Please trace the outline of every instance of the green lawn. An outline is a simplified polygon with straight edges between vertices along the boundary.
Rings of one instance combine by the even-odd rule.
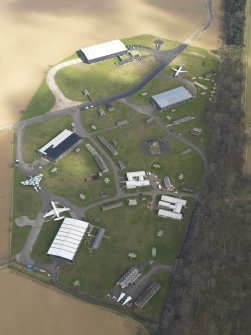
[[[11,238],[11,255],[13,256],[17,254],[22,250],[31,230],[31,226],[27,226],[21,227],[17,226],[13,221],[12,225]]]
[[[154,123],[146,124],[144,115],[138,115],[126,128],[120,129],[113,129],[103,133],[104,136],[110,143],[113,139],[117,141],[116,149],[119,154],[115,157],[110,157],[116,162],[120,159],[122,159],[127,167],[127,171],[141,170],[150,171],[157,174],[159,178],[163,178],[165,176],[169,176],[175,187],[179,187],[181,183],[177,176],[182,173],[183,173],[185,177],[184,181],[190,185],[198,188],[200,184],[204,169],[203,161],[196,152],[192,151],[188,155],[180,156],[180,153],[189,147],[172,138],[168,138],[166,141],[169,148],[169,152],[161,156],[151,156],[145,155],[142,149],[142,144],[144,140],[153,137],[165,137],[167,134]],[[161,168],[155,170],[153,166],[155,164],[159,164]],[[125,172],[121,172],[121,176],[125,174]]]
[[[38,196],[33,187],[20,185],[20,182],[28,178],[22,173],[20,169],[16,168],[14,170],[13,202],[12,221],[11,246],[11,254],[14,255],[20,252],[27,238],[31,228],[31,226],[19,227],[14,223],[15,219],[21,216],[26,216],[31,219],[35,219],[39,211],[40,204],[40,200]]]
[[[53,107],[55,103],[55,98],[54,96],[49,89],[46,83],[46,80],[44,79],[37,90],[35,94],[31,100],[23,115],[22,116],[21,120],[23,120],[43,114],[51,110]]]
[[[89,92],[92,99],[102,98],[107,96],[125,91],[138,81],[155,65],[153,57],[122,66],[118,66],[113,63],[117,60],[112,59],[90,65],[88,64],[82,63],[65,68],[58,72],[55,77],[57,84],[65,96],[70,99],[77,101],[87,101],[85,96],[80,92],[84,89],[88,89]]]
[[[136,113],[136,112],[122,103],[120,102],[114,102],[113,105],[115,107],[115,111],[111,112],[106,111],[105,107],[104,109],[106,113],[105,117],[101,117],[96,109],[91,109],[85,110],[81,112],[81,118],[83,125],[87,131],[96,131],[116,126],[116,121],[126,119],[129,121]],[[94,124],[97,128],[98,129],[94,130],[90,127]]]
[[[51,120],[39,123],[32,125],[26,127],[24,131],[23,142],[23,155],[25,163],[31,163],[35,160],[40,157],[37,152],[38,148],[39,149],[62,131],[65,129],[71,129],[70,124],[72,120],[70,116],[61,116],[63,117],[58,117]]]
[[[167,50],[172,49],[178,46],[180,43],[176,41],[167,40],[166,38],[161,38],[156,36],[150,35],[138,35],[140,36],[131,37],[122,39],[122,42],[126,45],[135,44],[150,47],[154,49],[155,49],[154,39],[155,40],[161,40],[165,43],[161,45],[161,50]]]
[[[59,279],[70,285],[76,280],[80,280],[81,290],[97,295],[105,296],[123,273],[136,262],[147,259],[152,259],[151,252],[154,245],[157,249],[156,261],[165,264],[172,264],[174,263],[184,238],[194,205],[194,200],[188,199],[188,209],[183,220],[179,222],[167,219],[158,218],[156,210],[152,211],[146,207],[148,201],[142,201],[140,198],[137,207],[128,207],[125,200],[123,207],[114,209],[104,212],[99,208],[92,209],[86,213],[86,220],[96,226],[101,226],[105,228],[107,238],[104,238],[101,245],[97,251],[90,253],[89,248],[91,244],[91,238],[86,237],[77,254],[74,263],[61,266],[59,274]],[[132,260],[128,258],[128,252],[134,252],[137,256],[136,260]],[[163,229],[164,234],[161,238],[157,237],[157,231]]]
[[[37,240],[32,250],[31,257],[34,260],[43,264],[47,264],[51,263],[51,259],[47,256],[47,252],[49,249],[60,227],[62,223],[63,222],[59,221],[50,220],[44,223]]]
[[[14,168],[14,177],[13,200],[13,206],[12,219],[14,220],[21,216],[26,216],[32,219],[36,218],[40,207],[40,202],[39,197],[37,193],[32,186],[24,186],[19,183],[27,179],[27,178],[21,171],[19,168]]]
[[[99,169],[93,158],[83,145],[88,142],[87,140],[81,142],[78,146],[80,150],[79,154],[74,150],[69,153],[55,164],[51,163],[46,166],[43,171],[44,175],[41,186],[48,191],[64,197],[68,199],[77,205],[82,207],[88,204],[102,200],[101,192],[105,192],[108,198],[115,195],[115,185],[113,176],[111,172],[105,174],[97,180],[89,182],[85,181],[86,177],[99,173]],[[84,200],[79,198],[79,194],[86,194],[86,199]],[[58,171],[54,173],[50,171],[56,166]],[[105,178],[109,178],[111,182],[107,184],[105,182]]]

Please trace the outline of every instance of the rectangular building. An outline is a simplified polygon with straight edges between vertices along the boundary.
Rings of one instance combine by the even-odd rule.
[[[182,218],[182,214],[172,212],[172,211],[161,209],[159,209],[158,212],[158,216],[164,218],[170,218],[172,219],[179,220],[179,222]]]
[[[126,187],[127,189],[131,189],[139,187],[145,187],[150,186],[150,182],[147,178],[146,180],[146,175],[145,171],[137,171],[135,172],[129,172],[127,173],[127,177],[128,181],[126,181]]]
[[[67,153],[74,148],[74,147],[81,139],[81,137],[75,133],[69,130],[66,129],[63,131],[45,145],[40,149],[38,151],[42,156],[49,160],[54,161],[59,160],[57,159],[61,158]]]
[[[175,204],[178,203],[182,204],[184,206],[186,205],[187,201],[183,199],[173,197],[164,195],[161,196],[161,201],[163,201]]]
[[[101,61],[106,59],[113,58],[119,55],[123,55],[127,53],[127,49],[125,45],[119,40],[115,40],[107,42],[88,47],[82,48],[79,53],[80,53],[81,58],[83,58],[89,64]]]
[[[99,168],[102,173],[105,173],[109,171],[109,169],[104,160],[98,153],[93,146],[89,143],[88,142],[85,146],[86,148],[93,157]]]
[[[163,109],[172,107],[178,104],[186,102],[194,98],[193,97],[192,95],[188,90],[181,86],[177,88],[155,95],[151,97],[151,100],[155,107],[159,109]]]
[[[147,287],[135,302],[135,305],[140,308],[143,308],[156,293],[160,290],[161,286],[159,283],[155,282],[154,282],[149,286]]]
[[[173,125],[179,125],[186,122],[191,121],[195,118],[193,117],[189,115],[190,116],[186,116],[182,118],[177,119],[173,121]]]
[[[84,221],[79,220],[70,218],[65,218],[58,232],[47,253],[48,256],[67,262],[73,262],[74,257],[87,230],[89,223]]]
[[[97,137],[99,140],[113,156],[116,156],[118,153],[114,148],[104,137],[105,136],[99,135]]]
[[[129,285],[129,284],[133,284],[139,277],[141,274],[137,268],[133,267],[132,267],[125,273],[117,283],[117,285],[121,286],[122,290],[123,289]]]
[[[95,237],[94,238],[91,248],[93,250],[97,250],[100,245],[105,233],[105,229],[103,228],[99,228],[99,229]]]

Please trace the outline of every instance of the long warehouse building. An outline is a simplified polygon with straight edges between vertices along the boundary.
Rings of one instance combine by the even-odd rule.
[[[191,93],[188,90],[181,86],[181,87],[176,88],[153,96],[151,98],[153,105],[159,109],[163,109],[172,107],[178,104],[186,102],[191,100],[193,97]]]
[[[69,262],[73,262],[74,257],[87,230],[89,223],[84,221],[79,220],[70,218],[65,218],[58,232],[47,253],[48,256],[62,261]]]
[[[125,45],[119,40],[115,40],[107,42],[88,47],[82,48],[79,53],[81,58],[83,58],[85,62],[89,64],[101,61],[106,59],[113,58],[117,56],[121,56],[127,53],[127,49]]]

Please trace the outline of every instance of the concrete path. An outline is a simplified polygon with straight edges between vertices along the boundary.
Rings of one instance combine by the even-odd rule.
[[[55,80],[55,76],[57,72],[64,68],[81,63],[83,63],[81,59],[78,58],[76,59],[71,60],[58,64],[51,69],[49,71],[46,78],[46,82],[51,91],[55,97],[56,101],[54,106],[52,110],[58,110],[63,108],[75,106],[81,103],[81,102],[71,100],[65,97],[61,90],[59,88]]]

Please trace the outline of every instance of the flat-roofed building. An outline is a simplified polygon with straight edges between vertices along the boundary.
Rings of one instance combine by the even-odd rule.
[[[147,178],[146,180],[146,175],[145,171],[138,171],[134,172],[128,172],[127,175],[126,187],[127,189],[131,189],[139,187],[145,187],[150,186],[150,182]]]
[[[127,169],[126,168],[125,164],[123,160],[119,160],[117,163],[120,169],[121,170]]]
[[[115,40],[107,42],[98,44],[93,46],[82,48],[79,53],[81,57],[82,58],[89,64],[101,61],[107,59],[112,58],[126,54],[128,50],[127,49],[123,42],[119,40]]]
[[[172,190],[173,189],[173,185],[172,185],[170,180],[169,177],[165,176],[167,177],[164,177],[163,181],[164,183],[164,187],[168,190]]]
[[[170,218],[172,219],[179,220],[179,222],[182,218],[182,214],[172,212],[172,211],[161,209],[159,209],[158,212],[158,216],[164,218]]]
[[[65,218],[60,228],[49,249],[47,255],[52,258],[67,262],[73,262],[74,257],[87,230],[89,223],[84,221],[79,220],[70,218]]]
[[[123,289],[129,285],[129,284],[133,284],[141,275],[138,268],[132,267],[125,273],[117,283],[117,285],[121,286],[122,290]]]
[[[187,201],[183,199],[173,197],[164,195],[161,196],[161,201],[164,201],[169,202],[174,204],[179,203],[180,203],[184,206],[186,205]]]
[[[139,308],[143,308],[156,293],[160,290],[161,286],[159,283],[155,282],[154,282],[149,286],[148,286],[138,298],[135,302],[135,305]]]
[[[53,161],[57,161],[60,157],[61,158],[65,155],[76,146],[81,139],[81,137],[75,133],[69,130],[66,129],[63,131],[45,145],[37,151],[46,159]]]
[[[190,116],[186,116],[182,118],[177,119],[173,121],[173,125],[179,125],[187,122],[190,121],[194,120],[194,117],[193,117],[189,115]]]
[[[97,233],[95,237],[94,238],[91,248],[93,250],[97,250],[100,245],[105,233],[105,229],[103,228],[99,228]]]
[[[103,158],[98,153],[93,146],[89,143],[85,144],[85,146],[86,148],[93,157],[99,168],[102,173],[105,173],[109,171],[109,169]]]
[[[123,202],[121,201],[113,201],[115,202],[110,202],[105,204],[105,205],[102,206],[102,210],[105,211],[112,209],[114,209],[122,206],[123,204]]]
[[[99,140],[113,156],[116,156],[118,153],[114,148],[104,137],[105,136],[99,135],[97,137]]]
[[[201,135],[202,131],[202,129],[198,128],[192,128],[194,129],[190,129],[192,130],[190,131],[192,135],[199,136]]]
[[[160,108],[158,109],[163,109],[172,107],[178,104],[186,102],[194,98],[193,97],[192,95],[188,90],[181,86],[181,87],[176,88],[165,92],[160,93],[151,97],[151,100],[155,107]]]

